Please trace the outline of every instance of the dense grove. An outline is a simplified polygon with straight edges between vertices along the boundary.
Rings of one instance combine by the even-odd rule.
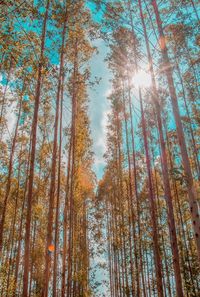
[[[169,0],[165,1],[151,0],[89,0],[6,0],[0,2],[1,11],[0,56],[1,61],[0,106],[0,297],[30,296],[79,297],[95,296],[118,297],[132,296],[139,297],[198,297],[200,293],[200,145],[200,66],[200,39],[199,2],[194,0]],[[97,84],[101,84],[100,77],[94,79],[91,70],[91,58],[99,53],[94,41],[101,39],[107,47],[105,62],[112,76],[110,92],[107,99],[109,103],[104,175],[99,181],[94,171],[94,158],[89,111],[89,90]],[[105,281],[98,276],[104,272]]]

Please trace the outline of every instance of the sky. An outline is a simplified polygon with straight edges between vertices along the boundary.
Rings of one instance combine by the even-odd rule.
[[[96,86],[89,90],[89,98],[90,102],[89,107],[89,113],[91,133],[93,141],[94,163],[94,170],[96,174],[98,179],[102,178],[105,162],[103,156],[106,151],[106,130],[108,118],[110,107],[108,102],[107,97],[111,88],[111,84],[110,79],[111,79],[111,75],[108,68],[106,63],[104,60],[108,51],[103,39],[99,39],[94,42],[94,46],[98,47],[98,53],[93,56],[90,62],[91,68],[92,78],[96,77],[101,78],[99,85],[94,85]]]
[[[110,92],[111,88],[111,84],[110,80],[112,76],[105,61],[106,56],[108,52],[108,49],[103,39],[99,39],[92,41],[93,45],[98,49],[98,52],[91,57],[90,63],[92,80],[95,80],[95,78],[100,79],[99,84],[97,84],[92,88],[88,88],[89,102],[89,109],[88,113],[90,121],[91,136],[93,141],[94,162],[93,169],[95,173],[98,180],[102,178],[104,171],[105,164],[104,155],[106,151],[106,139],[108,119],[110,108],[109,102],[107,98]],[[110,293],[107,286],[105,281],[108,281],[109,277],[108,278],[107,272],[99,267],[95,274],[95,281],[101,283],[96,292],[98,296],[105,296],[109,297]],[[97,253],[91,264],[92,272],[94,267],[98,264],[102,264],[107,262],[107,254],[103,254],[99,255]],[[101,20],[101,12],[97,13],[96,14],[94,6],[90,3],[88,5],[91,10],[93,19],[98,22],[102,21]]]
[[[98,39],[93,42],[94,46],[98,48],[98,53],[93,56],[90,62],[91,71],[92,79],[101,78],[99,84],[88,90],[89,94],[89,114],[91,134],[93,142],[94,162],[93,169],[99,181],[102,177],[104,172],[105,162],[103,155],[106,151],[106,139],[108,118],[110,109],[109,102],[107,98],[111,89],[111,73],[110,73],[106,63],[104,60],[107,54],[108,50],[105,43],[102,39]],[[108,275],[104,269],[99,268],[95,274],[95,280],[102,284],[98,287],[97,292],[98,296],[110,296],[105,281],[108,280]],[[93,260],[92,267],[98,264],[107,263],[107,254],[98,255],[98,253]]]

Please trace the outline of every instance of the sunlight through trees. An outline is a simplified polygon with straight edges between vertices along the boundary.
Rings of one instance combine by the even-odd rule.
[[[0,297],[66,297],[132,297],[198,297],[200,293],[200,122],[200,57],[200,38],[199,3],[195,0],[180,1],[132,0],[8,0],[1,1],[0,90]],[[102,124],[104,144],[104,161],[97,163],[101,158],[95,150],[91,132],[94,128],[91,113],[100,106],[104,109],[101,114],[105,117],[94,119]],[[111,76],[105,75],[104,80],[110,81],[110,90],[103,88],[100,75],[96,77],[101,71],[98,61],[98,52],[103,44],[105,53],[104,62]],[[93,104],[97,84],[102,101],[106,96],[107,106]]]

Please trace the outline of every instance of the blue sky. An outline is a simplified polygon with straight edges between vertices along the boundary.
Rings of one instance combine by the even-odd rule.
[[[90,61],[91,72],[93,80],[96,77],[101,79],[99,84],[94,87],[89,89],[89,98],[90,102],[89,107],[89,115],[91,126],[91,133],[93,141],[94,163],[93,168],[99,181],[102,178],[104,170],[105,162],[103,156],[106,151],[106,130],[108,115],[110,109],[109,104],[107,97],[111,88],[111,84],[109,80],[111,79],[111,74],[108,69],[106,62],[104,60],[106,57],[108,50],[104,41],[100,38],[94,41],[93,40],[93,45],[98,49],[98,53],[94,55]],[[90,1],[86,4],[92,13],[92,17],[95,22],[101,23],[102,17],[102,10],[97,11],[95,4]]]
[[[101,77],[100,83],[93,88],[89,90],[89,97],[90,101],[89,110],[89,116],[91,123],[91,130],[93,142],[94,160],[94,170],[99,180],[102,176],[105,163],[103,156],[106,150],[106,130],[108,114],[110,109],[108,100],[106,98],[109,93],[111,86],[110,80],[111,76],[106,63],[104,60],[108,51],[104,41],[101,39],[95,40],[93,45],[97,47],[99,52],[93,56],[90,62],[91,66],[92,77]]]
[[[111,89],[111,73],[110,73],[106,63],[104,60],[107,54],[108,50],[105,43],[102,39],[98,39],[93,42],[94,46],[98,47],[98,53],[93,56],[90,62],[92,76],[93,80],[96,77],[101,78],[100,83],[93,88],[88,90],[90,103],[89,104],[89,114],[90,122],[91,134],[93,141],[94,162],[93,169],[99,181],[102,177],[104,172],[105,161],[103,156],[106,151],[106,139],[108,115],[110,109],[109,102],[107,99],[107,95],[108,95]],[[98,289],[98,296],[105,296],[109,297],[108,289],[104,281],[108,280],[108,275],[104,269],[99,268],[95,275],[95,280],[101,283],[101,285]],[[93,261],[92,267],[98,264],[107,263],[107,254],[101,255],[96,255]]]

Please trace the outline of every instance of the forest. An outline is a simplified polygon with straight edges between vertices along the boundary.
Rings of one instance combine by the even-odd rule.
[[[0,7],[0,240],[0,297],[200,297],[200,4],[198,0],[0,0]]]

